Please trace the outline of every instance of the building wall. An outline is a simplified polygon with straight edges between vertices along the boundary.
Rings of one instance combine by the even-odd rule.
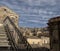
[[[18,22],[19,16],[17,14],[7,7],[3,6],[0,6],[0,26],[2,26],[3,25],[3,21],[8,15],[10,17],[13,22],[14,22],[17,27],[18,27]],[[18,43],[18,37],[17,33],[11,24],[9,20],[6,20],[4,24],[5,25],[8,24],[11,32],[13,34],[11,34],[14,39],[16,44]]]
[[[60,51],[60,16],[56,16],[58,17],[51,18],[48,23],[50,35],[50,51]]]
[[[18,25],[18,21],[19,17],[17,14],[7,7],[3,6],[0,6],[0,23],[3,23],[3,21],[8,15],[16,25]]]
[[[40,47],[38,48],[42,47],[45,47],[49,49],[50,49],[50,44],[49,46],[50,41],[49,43],[49,37],[43,37],[39,38],[35,37],[36,38],[33,37],[31,38],[27,38],[27,40],[31,46],[32,44],[33,46],[32,45],[33,49],[35,44],[36,45],[35,48]]]

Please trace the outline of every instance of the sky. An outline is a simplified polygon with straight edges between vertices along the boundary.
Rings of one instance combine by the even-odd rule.
[[[46,27],[49,19],[53,17],[60,16],[60,0],[0,0],[0,5],[2,5],[7,6],[19,15],[19,26],[24,27],[34,27],[32,28],[36,27],[40,28],[41,27]]]

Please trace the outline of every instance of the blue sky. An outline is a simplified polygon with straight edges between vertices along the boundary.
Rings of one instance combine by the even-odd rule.
[[[20,15],[19,21],[19,25],[23,27],[46,27],[47,26],[46,22],[47,23],[49,19],[53,17],[58,16],[60,15],[60,0],[0,0],[0,5],[6,5],[7,6],[18,14]]]

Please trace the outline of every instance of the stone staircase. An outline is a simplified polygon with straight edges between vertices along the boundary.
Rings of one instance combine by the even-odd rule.
[[[10,47],[9,43],[8,38],[4,29],[4,26],[0,26],[0,51],[9,51]]]

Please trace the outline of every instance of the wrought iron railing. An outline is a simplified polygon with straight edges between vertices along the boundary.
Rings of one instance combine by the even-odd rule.
[[[7,24],[6,26],[4,26],[6,33],[8,37],[9,43],[11,45],[10,50],[13,51],[17,51],[17,46],[16,45],[13,37]]]
[[[10,24],[12,25],[14,29],[17,33],[19,37],[19,39],[22,43],[23,44],[27,45],[26,46],[27,51],[33,51],[32,47],[31,46],[27,41],[27,40],[22,34],[18,28],[16,26],[12,20],[7,16],[3,22],[6,22],[4,21],[9,20]],[[7,25],[6,24],[8,35],[10,32],[11,31],[8,32],[9,29]]]

